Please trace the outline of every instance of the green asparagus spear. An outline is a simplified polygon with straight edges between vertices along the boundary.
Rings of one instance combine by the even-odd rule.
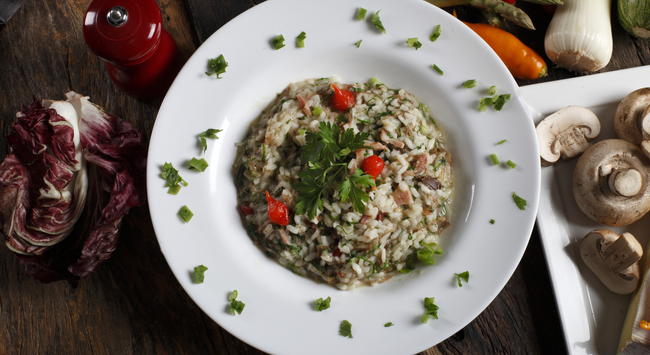
[[[562,0],[523,0],[532,3],[544,5],[562,5],[564,4]]]
[[[484,9],[491,12],[497,13],[516,24],[525,28],[534,30],[535,28],[529,16],[522,10],[501,0],[465,0],[466,2],[475,7]]]

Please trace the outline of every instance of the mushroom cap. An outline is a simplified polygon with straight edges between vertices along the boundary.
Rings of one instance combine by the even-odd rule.
[[[577,163],[573,175],[573,192],[576,203],[585,214],[594,221],[610,226],[622,226],[631,224],[638,220],[650,210],[650,160],[639,147],[629,142],[618,139],[602,140],[595,144],[582,155]],[[609,179],[611,175],[601,174],[602,170],[612,174],[618,171],[625,171],[632,169],[636,170],[640,173],[641,185],[638,193],[633,196],[623,196],[611,190]]]
[[[650,116],[647,109],[650,105],[650,87],[636,90],[627,95],[621,102],[617,108],[615,115],[614,126],[616,134],[620,138],[638,145],[644,140],[650,139]]]
[[[541,158],[543,162],[552,163],[556,162],[561,156],[565,159],[571,158],[576,156],[588,149],[590,145],[586,142],[596,137],[600,132],[601,126],[598,117],[591,111],[584,107],[572,105],[563,108],[545,118],[537,125],[536,130]]]
[[[583,260],[588,267],[594,272],[607,288],[616,293],[621,294],[628,294],[632,292],[637,288],[640,276],[638,260],[643,256],[643,248],[633,235],[629,233],[624,233],[620,236],[614,232],[606,229],[597,229],[588,233],[582,240],[580,244],[580,252]]]

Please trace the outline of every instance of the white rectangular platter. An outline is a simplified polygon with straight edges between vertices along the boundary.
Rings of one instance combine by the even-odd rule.
[[[578,247],[583,236],[593,229],[607,227],[593,221],[583,214],[574,201],[571,184],[572,176],[577,159],[569,161],[560,161],[550,167],[543,167],[541,174],[541,193],[537,219],[540,235],[548,266],[569,354],[614,354],[631,295],[618,295],[608,290],[586,266],[580,257]],[[591,109],[601,121],[601,133],[594,142],[605,139],[616,138],[613,126],[615,111],[621,100],[629,93],[637,89],[650,86],[650,66],[634,68],[527,86],[520,88],[522,96],[527,103],[536,125],[548,115],[568,105],[579,105]],[[650,213],[630,226],[609,229],[620,234],[624,231],[632,233],[644,247],[650,233]]]

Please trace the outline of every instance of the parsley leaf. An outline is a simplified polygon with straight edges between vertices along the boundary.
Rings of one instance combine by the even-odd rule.
[[[222,78],[218,76],[226,72],[226,68],[228,64],[223,56],[224,55],[219,55],[217,58],[213,59],[209,59],[209,68],[213,71],[204,73],[209,76],[213,75],[211,74],[216,74],[218,79]]]
[[[322,311],[327,309],[330,308],[331,297],[328,296],[324,301],[323,298],[320,298],[315,301],[316,309],[318,311]]]
[[[161,177],[167,181],[165,187],[169,187],[168,192],[170,194],[176,195],[180,190],[181,186],[188,186],[188,183],[178,174],[178,170],[175,169],[171,163],[166,162],[163,167],[163,171]]]
[[[433,297],[425,297],[424,302],[424,306],[426,310],[426,313],[421,317],[421,321],[426,324],[431,316],[435,319],[439,319],[438,318],[437,312],[439,308],[435,303],[435,298]]]
[[[385,34],[386,34],[386,30],[383,25],[380,19],[379,14],[379,12],[382,10],[378,10],[374,15],[372,19],[372,22],[375,26],[377,28],[383,32]]]
[[[320,122],[319,132],[305,132],[306,142],[302,149],[301,163],[307,166],[298,173],[299,181],[293,183],[293,187],[298,193],[296,208],[296,214],[307,214],[310,219],[314,218],[323,205],[321,197],[325,189],[336,189],[339,193],[341,200],[345,202],[349,198],[353,203],[355,210],[359,212],[365,211],[365,204],[368,200],[368,194],[361,188],[367,188],[375,185],[374,179],[369,175],[363,174],[361,169],[357,169],[354,174],[348,177],[347,166],[352,157],[347,156],[355,150],[371,148],[364,145],[369,133],[361,133],[355,134],[351,128],[341,133],[339,126],[327,122]]]
[[[236,299],[238,295],[238,291],[234,290],[231,294],[229,299],[231,303],[230,311],[234,316],[236,311],[237,314],[241,314],[245,306],[246,305],[242,302],[237,300]]]
[[[516,192],[513,192],[513,198],[517,206],[520,210],[525,210],[525,208],[527,205],[527,201],[516,194]]]
[[[223,130],[219,129],[213,129],[211,128],[199,134],[199,138],[204,149],[203,150],[204,154],[207,149],[207,142],[206,138],[217,139],[218,139],[217,135],[215,135]]]
[[[200,284],[204,282],[204,273],[209,269],[203,265],[200,265],[194,268],[194,279],[197,284]]]
[[[459,287],[463,287],[462,286],[461,280],[466,282],[467,283],[469,279],[469,273],[470,272],[466,271],[459,274],[457,273],[455,273]]]
[[[359,7],[357,12],[356,17],[359,20],[364,20],[367,13],[367,10],[361,7]]]
[[[417,37],[415,38],[408,38],[406,42],[409,47],[413,47],[417,50],[422,47],[421,41],[420,43]]]
[[[339,332],[342,336],[350,338],[353,338],[352,334],[351,329],[352,326],[350,322],[346,320],[343,320],[340,325],[340,329]]]
[[[407,257],[406,261],[405,266],[399,271],[405,274],[407,274],[411,272],[411,271],[415,269],[415,267],[416,253],[412,253]]]
[[[386,322],[388,323],[384,324],[384,327],[390,327],[394,325],[392,322]]]

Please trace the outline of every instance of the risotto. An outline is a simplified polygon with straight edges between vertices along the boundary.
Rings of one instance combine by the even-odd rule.
[[[293,83],[283,90],[253,124],[247,138],[238,145],[238,155],[234,164],[240,215],[252,241],[269,256],[295,273],[332,284],[343,290],[349,290],[362,285],[376,285],[398,274],[411,272],[417,263],[432,264],[442,251],[438,245],[443,229],[449,226],[453,192],[452,160],[443,135],[430,115],[428,107],[402,89],[392,89],[374,79],[364,84],[341,84],[334,78],[322,78]],[[341,106],[341,97],[347,100],[347,105]]]

